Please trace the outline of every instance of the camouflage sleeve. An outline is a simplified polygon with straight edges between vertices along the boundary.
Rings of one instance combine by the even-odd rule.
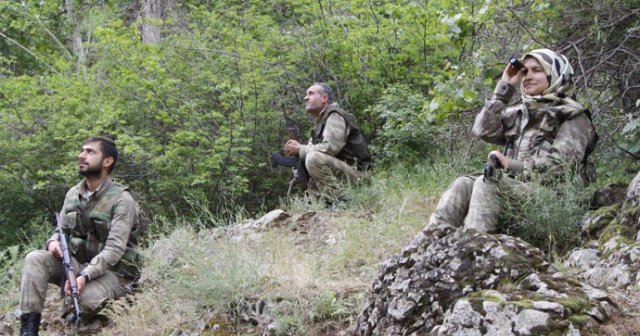
[[[82,271],[92,279],[99,277],[107,270],[118,263],[125,251],[129,236],[133,226],[137,219],[136,202],[128,191],[124,191],[115,203],[113,216],[111,220],[111,227],[104,247],[101,252],[92,259],[89,265]]]
[[[515,89],[513,86],[503,81],[499,81],[492,96],[486,100],[483,108],[480,113],[476,116],[474,124],[472,128],[472,134],[486,142],[501,145],[505,143],[505,139],[504,132],[501,121],[501,114],[513,96]]]
[[[334,157],[342,150],[346,143],[348,134],[347,124],[344,118],[338,112],[333,112],[327,119],[323,132],[323,140],[321,143],[313,145],[311,143],[305,146],[301,146],[300,155],[301,160],[305,158],[307,153],[314,151],[318,151]]]
[[[583,159],[590,141],[594,135],[594,130],[588,117],[585,113],[581,113],[576,116],[563,122],[559,129],[551,147],[546,155],[536,156],[533,157],[534,162],[534,167],[538,170],[546,171],[554,175],[562,173],[563,169],[572,167],[577,164]]]
[[[59,239],[59,235],[57,231],[57,227],[52,228],[53,232],[49,239],[46,242],[44,247],[46,249],[44,250],[48,250],[49,243],[52,241],[58,241]],[[70,198],[77,186],[76,186],[66,192],[68,193],[66,193],[62,209],[60,210],[59,214],[64,214],[65,205],[67,204],[67,200]]]

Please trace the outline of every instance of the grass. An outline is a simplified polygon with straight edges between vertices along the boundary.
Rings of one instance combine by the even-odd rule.
[[[379,270],[380,263],[401,250],[424,227],[442,192],[457,176],[476,170],[461,162],[442,162],[408,168],[401,166],[374,173],[371,181],[356,188],[346,188],[348,202],[327,210],[325,204],[300,197],[284,200],[281,207],[291,214],[300,214],[312,211],[316,214],[305,224],[295,223],[262,231],[253,231],[242,234],[231,234],[235,229],[225,224],[247,222],[245,211],[219,218],[204,210],[207,206],[195,200],[190,201],[193,211],[199,214],[194,220],[155,218],[148,244],[142,251],[147,259],[141,289],[127,298],[114,301],[103,311],[111,318],[112,324],[102,330],[102,335],[154,335],[180,332],[210,332],[216,335],[248,335],[259,334],[269,327],[275,335],[319,335],[334,334],[352,325],[363,304],[365,296]],[[17,283],[5,286],[7,291],[17,292]],[[260,319],[268,314],[276,320],[264,322]],[[6,307],[17,304],[15,299],[6,303]]]
[[[424,226],[440,194],[457,173],[449,164],[428,167],[398,168],[376,175],[365,185],[347,190],[348,205],[326,210],[325,205],[300,197],[284,202],[283,207],[290,213],[317,212],[306,228],[282,227],[242,236],[228,236],[224,228],[196,230],[191,223],[183,223],[164,236],[164,241],[171,241],[170,253],[174,256],[172,263],[163,262],[163,255],[154,255],[149,247],[146,252],[149,261],[144,270],[147,279],[132,304],[120,301],[110,306],[108,311],[114,323],[106,334],[169,334],[177,329],[190,330],[200,321],[216,325],[229,334],[255,334],[267,326],[246,322],[247,307],[256,307],[263,303],[271,309],[276,322],[271,325],[277,335],[331,334],[350,325],[362,307],[364,295],[377,274],[380,262],[403,248]],[[214,222],[214,219],[199,218],[201,222]]]

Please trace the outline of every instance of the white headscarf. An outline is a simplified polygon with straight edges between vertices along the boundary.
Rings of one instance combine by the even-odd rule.
[[[521,84],[521,89],[523,102],[529,107],[533,109],[550,105],[565,105],[577,108],[582,109],[582,106],[574,100],[574,88],[573,77],[574,71],[571,65],[565,56],[548,49],[536,49],[522,56],[522,60],[528,57],[533,57],[541,64],[547,77],[549,87],[540,95],[532,96],[524,93],[523,81]]]

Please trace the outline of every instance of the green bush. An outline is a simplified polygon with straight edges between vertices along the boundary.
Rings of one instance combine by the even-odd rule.
[[[534,176],[526,186],[515,190],[507,190],[502,194],[501,201],[502,208],[500,222],[500,231],[520,238],[548,253],[562,255],[573,247],[577,246],[580,240],[581,220],[588,209],[592,188],[583,188],[577,178],[566,176],[551,183],[541,183],[541,176]]]

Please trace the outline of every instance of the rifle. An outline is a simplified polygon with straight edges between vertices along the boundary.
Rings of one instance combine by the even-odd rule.
[[[279,153],[273,153],[271,156],[272,163],[275,165],[279,165],[287,167],[293,167],[296,172],[293,178],[289,183],[287,195],[290,195],[292,187],[296,184],[306,185],[309,178],[305,164],[301,164],[299,157],[289,157]],[[300,142],[300,125],[294,120],[286,115],[284,116],[288,133],[288,139]]]
[[[64,232],[59,221],[59,214],[56,212],[53,217],[54,224],[57,228],[60,243],[62,251],[62,264],[64,269],[65,279],[63,279],[63,284],[61,290],[61,295],[64,299],[64,280],[68,280],[70,284],[72,296],[73,310],[74,314],[66,319],[70,322],[74,322],[78,321],[81,314],[78,289],[75,272],[72,265],[67,242]]]

